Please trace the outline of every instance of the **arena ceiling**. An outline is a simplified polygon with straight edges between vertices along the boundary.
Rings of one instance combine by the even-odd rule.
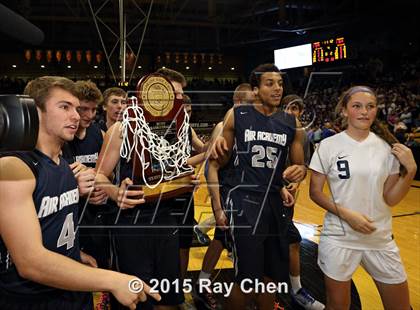
[[[400,27],[416,33],[419,28],[418,18],[410,12],[418,12],[418,1],[403,0],[395,1],[337,0],[152,0],[123,0],[127,23],[127,42],[135,49],[142,40],[142,52],[189,51],[209,51],[224,52],[228,50],[257,46],[261,47],[274,45],[278,47],[290,45],[308,37],[312,39],[327,35],[340,35],[344,30],[362,34],[368,29],[379,29]],[[16,0],[0,2],[36,25],[45,33],[45,39],[40,47],[49,48],[93,48],[100,49],[102,45],[95,23],[96,21],[106,48],[112,48],[118,40],[112,33],[119,35],[119,0]],[[17,41],[12,41],[6,36],[2,36],[0,40],[2,50],[23,45]],[[143,30],[147,19],[147,26],[143,36]],[[96,12],[97,19],[93,18],[92,12]]]

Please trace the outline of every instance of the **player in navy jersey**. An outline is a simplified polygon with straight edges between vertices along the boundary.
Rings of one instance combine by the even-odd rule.
[[[300,279],[301,272],[300,267],[300,243],[302,239],[299,231],[292,221],[288,230],[287,235],[289,243],[289,275],[291,287],[290,293],[293,300],[299,305],[305,309],[310,310],[322,310],[325,306],[314,298],[311,295],[306,289],[302,287]],[[296,95],[292,94],[284,97],[281,102],[282,107],[286,113],[293,115],[299,120],[304,111],[304,104],[302,98]],[[305,164],[308,165],[310,160],[310,145],[306,132],[303,127],[301,130],[304,131],[303,139],[304,159]],[[287,187],[288,191],[296,198],[299,187],[299,183],[290,183]],[[293,220],[294,206],[290,208],[292,220]]]
[[[228,111],[225,117],[223,135],[226,145],[227,153],[216,161],[212,160],[209,169],[210,192],[218,226],[225,230],[229,225],[232,234],[235,271],[235,285],[226,305],[227,309],[244,309],[250,297],[255,297],[260,309],[272,309],[276,294],[264,292],[260,289],[251,289],[251,294],[245,294],[258,283],[272,283],[277,287],[288,278],[288,245],[285,235],[291,220],[284,208],[293,203],[293,198],[283,186],[284,179],[294,182],[303,180],[307,172],[304,164],[302,142],[302,132],[295,129],[301,124],[293,117],[280,110],[279,107],[283,92],[283,81],[278,68],[271,64],[263,64],[254,69],[250,76],[250,81],[255,97],[254,104],[236,107]],[[227,205],[229,209],[226,215],[220,205],[220,194],[217,186],[218,182],[217,170],[229,161],[233,161],[235,176],[227,179],[228,186],[232,188],[228,194]],[[284,170],[287,155],[291,158],[292,165]]]
[[[73,140],[65,144],[63,148],[63,157],[70,162],[76,161],[81,163],[88,167],[94,168],[98,157],[99,152],[103,142],[103,136],[104,134],[99,127],[94,121],[99,103],[102,102],[102,95],[96,84],[90,81],[77,81],[75,84],[80,104],[78,112],[80,116],[80,121],[78,129]]]
[[[116,223],[120,228],[113,229],[119,270],[136,274],[146,281],[153,279],[163,280],[171,282],[179,281],[180,273],[178,223],[175,217],[171,215],[173,199],[160,201],[158,206],[154,203],[145,203],[143,196],[143,191],[128,187],[133,184],[132,178],[132,163],[120,157],[120,148],[122,144],[121,123],[117,121],[107,132],[104,139],[104,143],[97,164],[98,173],[97,180],[105,190],[111,199],[116,202],[121,211]],[[171,285],[168,291],[162,294],[162,300],[158,303],[141,305],[147,309],[153,307],[157,309],[176,309],[178,305],[182,304],[184,299],[183,292]],[[184,75],[173,70],[168,69],[157,72],[166,76],[174,87],[176,99],[183,99],[183,87],[186,83]],[[110,184],[109,178],[120,161],[119,178],[119,187]],[[142,251],[140,256],[138,251],[139,247]],[[128,208],[134,208],[131,210],[124,210]],[[114,129],[118,133],[113,133]]]
[[[98,123],[101,129],[105,132],[116,122],[122,120],[123,113],[127,105],[127,93],[123,89],[116,87],[112,87],[107,89],[103,93],[103,99],[102,108],[105,113],[104,118],[98,121]]]
[[[95,168],[96,163],[103,141],[104,134],[96,123],[94,122],[98,105],[102,100],[102,95],[96,84],[90,81],[77,81],[75,85],[80,105],[77,110],[80,116],[80,121],[78,129],[73,140],[64,144],[63,149],[63,157],[70,163],[77,162],[91,168]],[[81,248],[95,258],[99,266],[103,268],[109,268],[109,260],[110,254],[108,232],[102,228],[80,228],[80,240]],[[105,202],[107,198],[106,192],[96,186],[94,190],[88,195],[89,202],[85,199],[81,199],[79,203],[80,208],[81,224],[91,226],[95,225],[102,226],[106,224],[105,219],[109,209]],[[90,176],[94,179],[94,170]]]
[[[174,207],[173,205],[174,212],[181,214],[178,219],[180,228],[178,232],[179,236],[180,260],[180,267],[181,279],[185,279],[188,267],[190,249],[192,244],[193,236],[194,214],[194,196],[193,191],[176,197],[174,200]],[[190,154],[205,152],[205,144],[200,140],[192,127],[189,127],[189,141],[191,141],[190,148]],[[190,119],[192,112],[192,105],[190,97],[184,94],[183,95],[184,109]]]
[[[39,134],[35,151],[4,154],[0,161],[0,309],[91,309],[92,305],[91,294],[81,292],[96,291],[111,291],[121,303],[133,309],[140,300],[144,300],[150,288],[146,285],[140,294],[129,291],[130,280],[141,281],[133,276],[88,266],[81,263],[93,263],[88,257],[79,250],[78,233],[74,226],[78,221],[77,205],[79,198],[78,184],[68,164],[59,154],[64,142],[72,140],[77,130],[80,117],[76,110],[79,105],[74,83],[66,78],[45,76],[32,81],[25,87],[25,94],[33,97],[37,106],[40,121]],[[158,294],[152,297],[159,298]]]
[[[217,309],[221,306],[217,301],[211,290],[199,290],[197,287],[201,281],[210,279],[212,273],[217,263],[224,248],[225,248],[231,253],[232,249],[230,232],[227,230],[223,230],[216,226],[213,239],[208,247],[202,262],[202,266],[195,289],[195,297],[200,302],[204,303],[208,309]],[[238,85],[233,94],[233,101],[235,107],[241,104],[250,104],[254,101],[254,96],[250,83],[243,83]],[[224,210],[225,208],[224,203],[229,191],[228,185],[224,186],[228,178],[233,176],[233,165],[231,161],[229,166],[229,164],[219,169],[218,174],[219,182],[221,186],[220,189],[221,203]],[[210,140],[211,142],[216,141],[217,138],[223,134],[223,122],[221,121],[215,126]],[[199,228],[199,226],[206,225],[213,227],[215,224],[215,218],[213,215],[213,224],[206,220],[208,224],[201,223],[194,228],[195,233]],[[208,162],[206,162],[205,173],[206,180],[208,177]],[[207,186],[212,186],[209,182]],[[211,228],[205,228],[208,230]]]

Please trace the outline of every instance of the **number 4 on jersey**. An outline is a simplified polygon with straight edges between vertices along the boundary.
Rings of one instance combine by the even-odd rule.
[[[75,232],[74,228],[73,213],[68,213],[65,220],[59,237],[57,241],[57,247],[62,247],[60,246],[66,245],[66,249],[68,250],[74,246]]]

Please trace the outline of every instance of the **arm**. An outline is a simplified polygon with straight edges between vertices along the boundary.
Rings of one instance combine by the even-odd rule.
[[[122,144],[121,129],[121,122],[117,122],[112,126],[110,127],[105,136],[104,140],[96,165],[95,169],[97,172],[95,182],[96,180],[96,186],[104,190],[111,199],[117,202],[118,206],[123,209],[135,207],[137,205],[145,202],[144,198],[138,199],[128,199],[128,197],[142,196],[144,191],[134,190],[126,190],[126,187],[134,183],[128,178],[122,181],[120,188],[110,182],[110,178],[120,158],[120,149]]]
[[[223,134],[226,142],[228,142],[228,149],[223,156],[223,157],[218,160],[214,159],[209,160],[209,167],[207,183],[209,184],[208,188],[211,198],[213,211],[216,219],[217,225],[223,229],[227,229],[227,219],[222,208],[220,200],[220,193],[219,186],[218,171],[223,164],[227,163],[230,157],[231,152],[232,152],[234,136],[234,119],[233,108],[226,113],[224,122],[225,126]]]
[[[214,138],[219,142],[219,148],[217,145],[215,146],[218,151],[218,159],[223,167],[228,161],[230,159],[233,148],[235,136],[234,123],[234,110],[232,107],[226,114],[223,123],[222,131],[222,135]],[[224,144],[223,148],[221,144]]]
[[[46,249],[43,245],[41,230],[32,197],[35,186],[35,178],[28,166],[19,159],[14,157],[5,157],[0,159],[1,172],[0,177],[0,234],[13,260],[19,274],[29,280],[53,287],[75,291],[111,291],[121,303],[127,306],[135,302],[139,296],[128,291],[128,282],[136,277],[110,271],[86,266],[65,256]]]
[[[194,148],[197,152],[207,152],[213,145],[216,138],[222,136],[223,128],[223,122],[219,122],[213,130],[212,133],[210,140],[208,142],[204,143],[199,139],[194,129],[192,127],[192,144]]]
[[[396,174],[389,176],[386,181],[384,185],[384,192],[383,196],[386,203],[390,206],[394,206],[400,202],[405,196],[408,192],[410,188],[411,183],[415,176],[417,170],[417,166],[413,154],[409,148],[402,144],[397,143],[393,145],[391,153],[395,155],[402,165],[406,168],[407,172],[404,176]]]
[[[223,128],[223,122],[219,122],[213,130],[210,140],[205,144],[204,145],[204,150],[201,151],[203,152],[199,154],[191,157],[187,160],[187,164],[190,165],[195,166],[203,162],[209,158],[210,157],[210,153],[214,145],[215,140],[216,138],[221,136]],[[193,133],[195,134],[194,130]]]
[[[211,199],[211,204],[216,221],[217,226],[224,230],[228,228],[228,223],[227,218],[222,208],[220,194],[218,174],[218,171],[220,167],[219,163],[216,160],[212,159],[209,162],[208,179],[207,181],[208,189]]]
[[[324,186],[327,178],[326,175],[320,173],[314,170],[311,171],[310,188],[310,198],[317,204],[327,211],[332,213],[340,217],[344,213],[341,211],[342,207],[332,201],[323,191]]]
[[[324,209],[334,214],[345,221],[355,230],[362,233],[369,234],[376,230],[376,227],[372,223],[373,221],[366,216],[357,212],[341,206],[333,201],[328,197],[324,194],[323,190],[327,177],[325,175],[314,170],[312,170],[311,178],[310,183],[310,197],[313,201]]]
[[[303,146],[304,136],[305,132],[300,123],[296,118],[296,133],[293,141],[290,147],[289,156],[292,165],[285,169],[283,173],[283,178],[289,181],[294,182],[301,182],[305,178],[306,174],[306,168],[304,162],[304,155]]]
[[[101,188],[97,187],[94,187],[94,189],[90,194],[88,197],[89,203],[95,205],[102,205],[107,201],[108,197],[107,193]],[[105,136],[105,133],[101,128],[101,134],[104,140]],[[95,179],[96,177],[96,170],[95,172]]]
[[[199,138],[196,133],[194,129],[191,126],[192,136],[192,145],[195,151],[199,152],[199,153],[207,151],[208,143],[204,144]]]
[[[211,135],[211,139],[209,140],[213,141],[215,138],[223,135],[223,131],[224,125],[223,121],[222,121],[218,123],[213,130]]]
[[[204,162],[207,158],[206,153],[204,152],[199,154],[198,154],[194,156],[188,158],[187,163],[187,165],[196,166]]]
[[[287,207],[291,207],[294,206],[295,203],[295,199],[293,194],[285,187],[284,187],[280,189],[280,195],[283,201],[283,206]]]
[[[233,146],[234,136],[234,131],[230,129],[227,131],[232,131],[226,133],[227,135],[225,139],[225,134],[224,130],[226,130],[226,126],[231,126],[233,129],[234,119],[234,110],[232,107],[226,114],[223,122],[219,123],[216,127],[212,134],[212,146],[210,149],[211,154],[211,158],[218,159],[225,156],[229,149],[228,145],[227,138],[232,140],[228,143]]]

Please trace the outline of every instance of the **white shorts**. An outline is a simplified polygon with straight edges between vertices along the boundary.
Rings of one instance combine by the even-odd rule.
[[[318,265],[325,275],[337,281],[349,281],[360,264],[372,277],[376,281],[387,284],[399,284],[405,282],[407,278],[397,245],[395,243],[389,248],[382,250],[363,250],[343,248],[322,239],[318,248]]]

